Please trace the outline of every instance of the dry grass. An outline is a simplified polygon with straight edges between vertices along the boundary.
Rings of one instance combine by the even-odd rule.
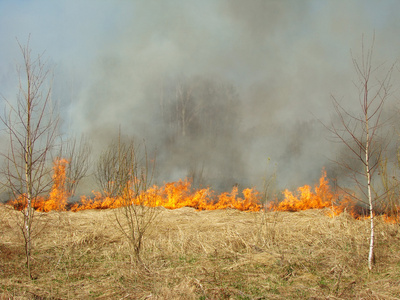
[[[160,216],[145,240],[142,257],[146,267],[136,265],[129,243],[122,237],[114,221],[114,211],[49,212],[40,221],[47,225],[34,243],[33,262],[33,273],[36,279],[32,281],[27,279],[24,264],[23,244],[13,217],[19,213],[0,207],[0,299],[88,299],[92,298],[107,299],[400,299],[400,226],[377,221],[377,252],[375,269],[369,273],[367,266],[368,240],[368,221],[358,221],[345,214],[332,218],[327,217],[324,211],[313,210],[296,213],[279,212],[257,213],[240,212],[236,210],[198,211],[188,208],[169,210],[161,208]]]

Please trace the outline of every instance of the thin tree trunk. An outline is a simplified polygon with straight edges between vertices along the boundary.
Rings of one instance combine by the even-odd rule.
[[[370,197],[370,228],[371,226],[370,235],[370,244],[368,260],[368,266],[371,271],[374,263],[374,216],[373,211],[372,200]],[[369,194],[370,192],[370,187],[369,189]]]
[[[42,63],[40,54],[35,60],[31,60],[31,53],[28,40],[27,46],[23,46],[19,43],[24,62],[23,68],[18,68],[19,82],[19,92],[15,106],[6,100],[9,110],[4,118],[0,116],[0,122],[4,124],[10,137],[9,152],[0,154],[6,158],[7,164],[0,172],[6,176],[10,189],[15,197],[23,200],[22,221],[19,225],[23,236],[28,277],[32,278],[31,262],[32,241],[35,236],[34,224],[34,201],[40,193],[46,192],[51,183],[47,176],[49,171],[46,167],[47,156],[55,145],[57,134],[58,118],[53,118],[53,108],[50,102],[51,88],[46,89],[44,85],[49,72]]]
[[[371,178],[370,161],[369,163],[370,155],[370,138],[369,125],[368,102],[368,81],[366,81],[364,87],[364,103],[365,127],[366,136],[365,155],[365,162],[367,182],[367,188],[368,198],[370,217],[370,242],[368,260],[368,267],[371,271],[373,266],[374,260],[374,221],[373,206],[373,202],[371,190]]]
[[[30,86],[31,88],[30,79],[30,73],[28,68],[27,73],[28,82],[27,101],[27,116],[26,135],[25,158],[25,167],[26,191],[27,205],[24,217],[24,227],[25,231],[26,239],[25,245],[28,277],[31,278],[31,268],[30,264],[31,246],[31,235],[32,207],[32,159],[31,136],[31,100],[30,96],[31,94]]]
[[[374,223],[373,204],[371,190],[371,175],[369,165],[369,144],[368,135],[368,131],[367,129],[367,133],[366,154],[366,167],[367,179],[368,199],[369,203],[370,219],[370,242],[368,260],[368,267],[371,271],[374,263]]]
[[[380,195],[373,196],[373,174],[381,161],[382,157],[382,153],[388,145],[387,139],[378,140],[379,136],[382,132],[381,126],[384,123],[380,121],[384,104],[390,95],[391,83],[391,76],[395,65],[391,66],[382,79],[376,79],[371,75],[380,68],[372,68],[372,56],[375,37],[373,37],[371,48],[366,51],[362,42],[362,59],[359,61],[352,57],[354,67],[358,76],[359,82],[359,102],[362,113],[362,117],[347,110],[333,96],[333,103],[340,120],[342,128],[337,127],[333,122],[331,126],[331,131],[353,154],[353,156],[363,164],[364,171],[360,172],[357,167],[351,167],[345,162],[340,164],[352,172],[357,185],[361,193],[359,200],[369,205],[370,225],[370,238],[368,260],[368,267],[370,271],[375,263],[374,244],[374,202]],[[370,84],[371,77],[375,80],[374,84]],[[360,182],[357,176],[363,176]]]

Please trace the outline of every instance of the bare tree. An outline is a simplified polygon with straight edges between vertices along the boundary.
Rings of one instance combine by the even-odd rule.
[[[13,198],[22,200],[23,206],[23,220],[20,225],[25,244],[26,263],[28,275],[32,279],[31,266],[31,260],[32,240],[37,232],[35,226],[34,203],[39,195],[48,191],[52,183],[51,173],[52,169],[48,162],[50,154],[56,145],[58,118],[54,113],[51,101],[51,87],[46,85],[49,77],[49,70],[42,61],[42,54],[32,58],[29,39],[25,47],[18,42],[23,58],[23,65],[17,68],[19,76],[19,92],[15,103],[5,99],[8,108],[1,120],[7,129],[9,140],[9,151],[2,154],[6,162],[3,170],[6,180],[5,184],[12,192]]]
[[[161,126],[164,133],[161,138],[164,156],[158,157],[158,170],[176,170],[183,173],[192,178],[195,186],[212,184],[222,189],[230,187],[244,175],[243,164],[240,150],[236,143],[243,143],[243,139],[241,127],[241,115],[242,107],[239,95],[234,86],[222,78],[197,76],[183,77],[177,78],[170,78],[163,82],[160,103]],[[207,182],[205,178],[212,178],[213,183]],[[229,154],[225,149],[230,149]]]
[[[154,171],[154,163],[149,160],[145,145],[135,145],[133,141],[122,142],[120,136],[117,143],[112,143],[109,147],[100,157],[96,177],[106,196],[113,197],[121,208],[114,210],[115,214],[115,219],[121,232],[127,239],[132,247],[136,263],[137,262],[144,265],[141,259],[141,251],[145,235],[151,225],[158,215],[158,210],[155,203],[156,199],[155,195],[148,192],[152,182]]]
[[[104,196],[109,197],[117,197],[121,195],[126,184],[130,179],[130,166],[133,159],[133,142],[131,143],[121,142],[121,138],[119,135],[118,141],[111,142],[106,150],[104,150],[101,154],[97,163],[97,169],[95,175],[97,181]]]
[[[166,87],[167,91],[164,93],[164,86],[162,90],[161,107],[161,112],[163,117],[171,129],[173,129],[178,136],[185,137],[187,136],[189,128],[196,116],[200,111],[203,103],[197,99],[196,99],[194,94],[199,83],[193,79],[189,79],[185,77],[178,78],[173,86]]]
[[[66,191],[69,196],[74,196],[77,188],[81,180],[87,176],[91,163],[90,155],[91,153],[91,145],[86,137],[82,136],[81,137],[78,142],[76,138],[74,138],[67,142],[65,148],[63,157],[67,158],[68,164],[66,178]]]
[[[121,196],[123,204],[121,213],[115,215],[117,223],[121,231],[129,241],[133,249],[136,261],[144,265],[141,259],[141,252],[145,235],[150,227],[157,217],[159,213],[157,206],[155,195],[148,191],[151,185],[154,171],[154,164],[148,159],[146,147],[144,146],[141,154],[139,148],[132,147],[133,152],[132,157],[133,159],[130,164],[131,176],[130,180],[125,183],[125,189]]]
[[[190,78],[183,77],[171,81],[163,86],[160,104],[164,125],[172,128],[171,133],[175,135],[175,138],[184,137],[189,138],[198,138],[199,135],[206,135],[237,134],[237,127],[239,118],[240,102],[236,89],[229,83],[217,78],[207,78],[199,76],[189,77]]]
[[[350,173],[358,188],[361,193],[356,199],[367,204],[369,209],[370,225],[370,240],[368,260],[368,268],[372,269],[375,260],[374,249],[374,215],[375,203],[380,196],[373,195],[373,185],[374,175],[379,166],[385,146],[385,141],[382,130],[384,123],[381,119],[384,104],[390,95],[391,83],[391,77],[394,65],[389,68],[379,80],[375,76],[381,68],[373,68],[372,61],[374,42],[374,37],[370,49],[364,49],[364,40],[362,43],[361,59],[357,60],[352,54],[352,60],[357,76],[358,81],[354,83],[358,90],[360,113],[353,113],[342,105],[333,95],[332,102],[340,125],[336,125],[332,122],[329,128],[332,133],[347,147],[352,158],[361,163],[361,169],[353,164],[345,161],[338,161],[339,165],[347,169]]]

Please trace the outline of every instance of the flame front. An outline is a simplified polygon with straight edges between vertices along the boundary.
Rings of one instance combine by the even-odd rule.
[[[39,196],[33,199],[32,206],[35,210],[44,212],[48,212],[54,210],[62,211],[66,210],[67,203],[68,199],[68,193],[65,187],[66,177],[66,169],[69,162],[65,159],[56,159],[53,164],[53,184],[48,197]],[[27,200],[25,194],[20,194],[16,199],[6,202],[11,205],[16,209],[21,210],[27,207]]]
[[[99,191],[93,191],[93,197],[82,196],[80,201],[70,206],[73,212],[89,209],[110,209],[130,205],[162,206],[168,209],[176,209],[184,207],[192,207],[198,210],[211,210],[232,208],[243,211],[260,211],[263,207],[260,194],[255,188],[244,189],[240,198],[238,187],[234,186],[231,191],[217,195],[209,188],[193,189],[190,180],[186,179],[167,183],[162,186],[155,185],[144,191],[134,191],[135,183],[127,186],[120,197],[103,196]],[[341,192],[332,192],[325,169],[318,183],[313,189],[308,185],[300,186],[295,193],[287,189],[283,191],[284,200],[278,203],[274,198],[266,208],[275,211],[289,211],[293,212],[304,210],[329,208],[326,213],[332,217],[346,211],[356,218],[364,218],[363,213],[357,209],[354,196]],[[54,161],[53,185],[48,198],[42,197],[36,197],[33,206],[36,210],[47,212],[53,210],[66,210],[68,193],[65,187],[67,162],[64,158]],[[17,199],[7,202],[20,211],[26,206],[26,200],[24,195],[20,195]],[[399,222],[398,217],[384,215],[384,219],[388,222]]]
[[[327,175],[325,170],[323,170],[322,175],[319,181],[319,185],[316,185],[313,192],[309,185],[305,185],[297,189],[297,193],[295,195],[290,191],[286,189],[283,193],[284,197],[284,200],[278,203],[270,203],[270,209],[276,211],[299,211],[311,209],[316,209],[331,208],[327,215],[332,216],[341,214],[345,210],[349,212],[354,217],[358,218],[362,216],[357,214],[355,209],[356,205],[354,198],[347,194],[338,192],[334,193],[329,185],[329,181],[326,177]]]
[[[305,185],[297,189],[297,195],[295,195],[287,189],[283,192],[284,197],[283,201],[277,204],[271,204],[271,209],[278,211],[298,211],[310,209],[319,209],[329,207],[331,207],[333,200],[335,197],[331,191],[329,184],[329,182],[326,178],[326,173],[323,169],[322,175],[319,181],[319,185],[315,187],[315,191],[314,193],[309,185]]]
[[[167,183],[160,187],[155,185],[143,192],[135,198],[132,198],[130,204],[140,204],[150,206],[162,206],[168,209],[176,209],[184,207],[192,207],[198,210],[210,210],[232,208],[244,211],[259,211],[261,208],[259,193],[253,189],[247,189],[243,190],[243,198],[238,197],[238,188],[234,186],[230,193],[224,193],[214,198],[214,193],[208,188],[193,190],[191,187],[191,181],[187,179],[174,182]],[[82,197],[80,203],[76,203],[71,209],[74,211],[78,211],[86,209],[103,209],[120,207],[127,204],[126,200],[121,197],[114,198],[102,197],[100,193],[94,192],[94,199],[89,199],[85,196]]]
[[[49,194],[49,198],[44,203],[43,207],[38,209],[42,211],[47,212],[52,210],[65,211],[68,199],[68,193],[65,187],[66,177],[66,169],[69,162],[65,159],[58,159],[54,162],[53,169],[54,173],[53,174],[53,185],[51,190]]]

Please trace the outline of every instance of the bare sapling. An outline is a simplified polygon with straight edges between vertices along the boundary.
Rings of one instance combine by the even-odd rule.
[[[349,155],[349,158],[357,161],[361,164],[361,168],[345,160],[337,161],[339,165],[347,170],[360,192],[360,196],[348,195],[356,197],[358,201],[365,203],[368,207],[369,211],[370,225],[370,238],[368,260],[368,267],[371,271],[375,260],[374,247],[375,236],[374,231],[374,224],[375,204],[380,196],[373,193],[373,184],[375,172],[379,167],[387,143],[382,129],[385,124],[381,117],[384,105],[390,95],[391,85],[391,78],[394,66],[392,65],[387,71],[381,72],[382,66],[374,68],[372,62],[374,43],[374,37],[370,49],[364,49],[364,41],[362,45],[361,59],[356,59],[352,54],[352,62],[357,75],[357,80],[354,84],[358,91],[359,112],[353,112],[349,109],[344,107],[336,97],[332,96],[332,101],[335,112],[337,123],[332,122],[328,128],[339,141],[347,147]]]
[[[121,232],[128,240],[133,250],[135,262],[139,263],[144,266],[141,256],[144,238],[150,227],[157,218],[159,211],[154,202],[156,198],[154,195],[148,192],[152,182],[155,164],[149,160],[146,148],[143,144],[142,147],[135,145],[133,141],[123,142],[119,138],[118,143],[111,144],[107,150],[101,156],[99,161],[97,177],[106,194],[118,201],[121,208],[115,209],[114,214],[117,225]]]
[[[67,177],[66,184],[65,183],[67,193],[70,197],[74,196],[77,188],[82,179],[87,176],[91,165],[91,160],[90,156],[92,148],[89,141],[86,137],[82,136],[79,140],[73,138],[65,143],[66,145],[63,149],[64,154],[62,156],[67,159],[68,162],[67,169],[66,179]]]
[[[58,119],[54,112],[51,100],[51,87],[47,85],[49,78],[49,70],[42,61],[42,55],[32,57],[28,39],[27,45],[23,46],[18,42],[23,58],[23,65],[17,68],[19,79],[19,90],[16,100],[4,99],[7,107],[4,116],[0,119],[5,126],[8,136],[9,148],[2,155],[5,160],[4,168],[2,170],[5,180],[5,185],[15,199],[21,199],[24,204],[22,211],[22,220],[19,224],[24,239],[27,273],[32,279],[31,262],[32,241],[39,230],[35,226],[35,217],[34,204],[39,195],[48,192],[52,183],[51,172],[51,153],[56,146]]]

